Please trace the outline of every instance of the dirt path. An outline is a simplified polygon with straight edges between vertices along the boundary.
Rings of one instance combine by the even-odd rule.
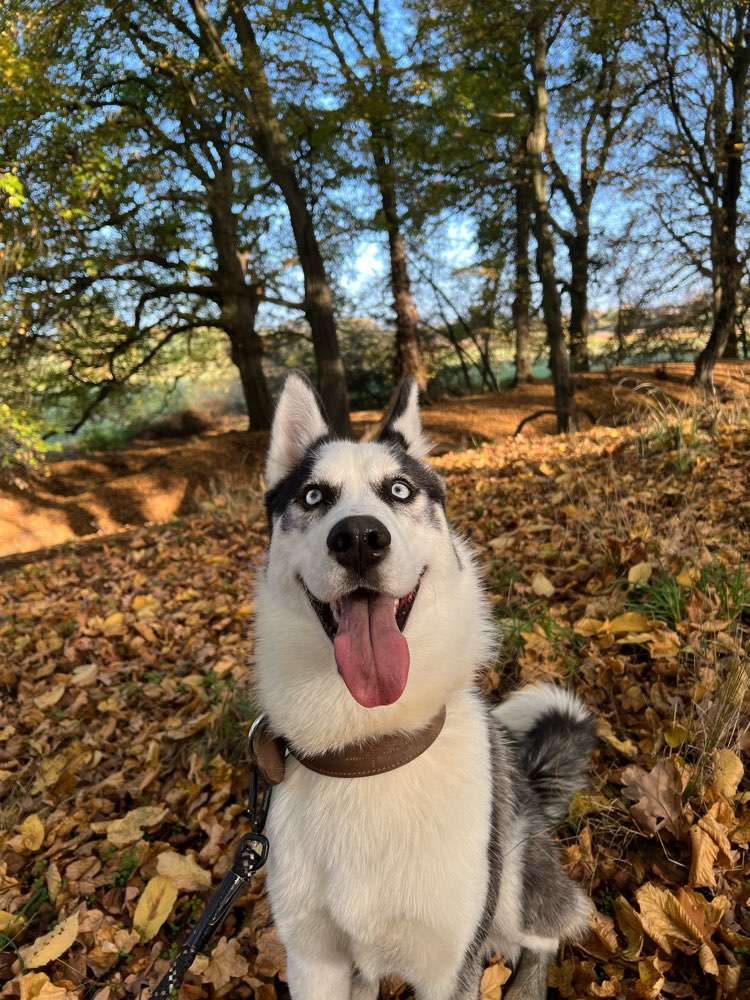
[[[109,534],[191,512],[217,492],[235,489],[261,489],[261,469],[268,435],[243,432],[240,418],[198,436],[137,442],[120,451],[91,453],[50,463],[48,475],[22,484],[0,486],[0,557],[32,552],[80,538]],[[512,436],[521,420],[535,412],[552,406],[552,386],[546,381],[502,391],[497,394],[442,401],[424,408],[424,423],[436,443],[436,453],[469,448],[486,441],[501,441]],[[650,385],[673,404],[689,402],[693,394],[686,384],[693,367],[687,363],[654,368],[629,368],[581,376],[577,404],[598,423],[609,424],[631,420],[634,408],[644,405],[650,393],[646,388],[633,392],[634,385]],[[750,363],[724,363],[717,368],[717,385],[726,386],[739,398],[750,399]],[[554,417],[548,416],[527,424],[522,433],[531,437],[554,432]],[[353,414],[357,434],[380,419],[377,410]]]

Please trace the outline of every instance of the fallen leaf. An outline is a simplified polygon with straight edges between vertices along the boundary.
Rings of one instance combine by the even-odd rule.
[[[610,621],[605,621],[599,632],[609,634],[644,633],[646,634],[651,633],[658,623],[654,622],[639,612],[626,612],[616,617]]]
[[[0,910],[0,934],[10,933],[24,925],[25,919],[22,914],[14,913],[4,910]]]
[[[193,857],[185,856],[172,851],[165,851],[159,854],[156,867],[157,873],[168,878],[177,890],[191,892],[202,891],[211,887],[212,881],[211,874],[199,866]]]
[[[202,979],[211,984],[217,989],[221,989],[232,980],[244,976],[249,970],[249,964],[241,952],[241,947],[239,941],[222,937],[214,949],[205,968],[201,973]]]
[[[26,817],[22,823],[20,829],[21,836],[24,846],[28,851],[35,852],[40,849],[44,841],[45,833],[44,826],[38,815],[35,813]]]
[[[727,748],[715,750],[712,757],[713,761],[713,785],[717,792],[729,799],[733,799],[737,792],[738,787],[744,775],[744,766],[740,758],[731,750]]]
[[[624,896],[618,896],[614,902],[614,907],[617,924],[620,930],[626,939],[627,945],[623,952],[623,957],[628,961],[634,961],[638,959],[642,951],[644,936],[643,926],[639,915]]]
[[[105,822],[96,822],[91,824],[92,830],[97,833],[106,833],[107,839],[116,846],[125,847],[142,839],[144,829],[152,829],[158,827],[168,814],[168,808],[153,806],[145,806],[129,811],[124,817]]]
[[[20,982],[20,1000],[35,1000],[45,985],[49,983],[49,979],[45,972],[32,972],[23,976]]]
[[[60,957],[70,948],[77,938],[79,926],[77,914],[73,914],[57,925],[48,933],[38,938],[29,947],[20,949],[20,953],[26,968],[34,969],[44,965]]]
[[[555,588],[546,576],[540,572],[537,572],[532,579],[531,586],[533,592],[536,596],[545,597],[553,596]]]
[[[141,936],[144,941],[149,941],[154,937],[168,917],[177,898],[177,890],[171,881],[165,875],[156,875],[150,879],[138,901],[133,919],[133,927]]]
[[[631,813],[645,832],[655,834],[664,828],[676,837],[681,836],[682,798],[682,785],[681,776],[674,761],[670,760],[659,760],[650,772],[636,765],[630,765],[623,770],[621,778],[623,785],[623,797],[634,803],[629,808]]]
[[[636,890],[636,896],[639,906],[641,922],[645,931],[669,956],[675,947],[689,954],[696,952],[703,940],[699,929],[676,897],[669,890],[661,889],[650,882]]]
[[[511,976],[511,970],[503,964],[492,964],[484,972],[482,977],[480,989],[480,1000],[500,1000],[502,993],[502,988]]]
[[[639,562],[631,567],[628,572],[628,582],[630,586],[641,586],[646,584],[652,575],[652,568],[650,562]]]

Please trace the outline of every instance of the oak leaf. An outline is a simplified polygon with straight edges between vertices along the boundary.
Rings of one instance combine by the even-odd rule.
[[[634,803],[628,807],[631,813],[645,832],[655,834],[664,828],[678,838],[681,833],[682,801],[682,786],[681,775],[675,762],[671,760],[659,760],[650,772],[636,765],[630,765],[623,770],[621,778],[624,786],[623,797]]]
[[[202,973],[202,978],[213,985],[217,990],[227,985],[231,980],[243,977],[249,970],[249,964],[242,954],[239,940],[222,937],[214,949],[206,966]]]

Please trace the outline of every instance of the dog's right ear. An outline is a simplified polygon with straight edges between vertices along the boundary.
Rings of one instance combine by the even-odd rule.
[[[423,458],[431,449],[432,443],[424,433],[419,408],[419,387],[414,377],[407,377],[401,384],[389,411],[384,419],[384,424],[376,439],[384,442],[390,439],[397,440],[413,458]]]
[[[293,371],[285,379],[277,404],[272,425],[265,474],[267,488],[271,489],[289,473],[299,462],[312,444],[329,433],[329,428],[318,396],[312,384],[302,372]]]

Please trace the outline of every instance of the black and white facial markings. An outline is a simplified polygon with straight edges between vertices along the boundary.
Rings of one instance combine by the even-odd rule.
[[[287,377],[276,410],[266,468],[267,491],[265,501],[270,530],[280,523],[281,530],[304,530],[344,500],[351,464],[349,459],[351,443],[331,435],[318,395],[303,373],[293,372]],[[404,514],[436,520],[437,514],[433,507],[444,508],[445,492],[442,479],[421,459],[431,447],[423,432],[418,406],[418,387],[412,379],[405,383],[388,422],[375,443],[367,446],[370,474],[367,486],[372,496],[390,508],[397,517]],[[375,445],[381,454],[376,458]]]

